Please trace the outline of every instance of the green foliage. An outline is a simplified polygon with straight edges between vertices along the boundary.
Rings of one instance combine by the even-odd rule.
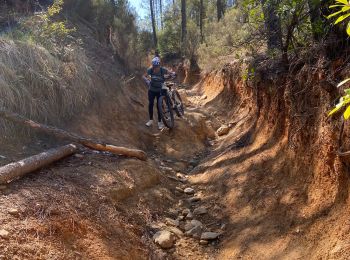
[[[350,118],[350,89],[344,89],[345,95],[341,97],[338,104],[329,112],[328,116],[331,116],[335,114],[341,110],[346,107],[345,111],[343,114],[344,119],[347,120]],[[346,79],[340,83],[339,83],[337,87],[341,87],[342,86],[350,81],[350,78],[349,78],[347,79]]]
[[[63,5],[64,4],[63,0],[55,0],[53,4],[53,5],[48,8],[47,12],[41,15],[41,24],[38,31],[36,33],[36,38],[40,41],[44,43],[51,40],[59,41],[63,41],[67,36],[67,35],[75,30],[76,29],[68,29],[65,21],[56,21],[54,20],[57,15],[62,11]]]
[[[335,24],[341,23],[342,22],[347,19],[350,15],[350,5],[348,1],[346,0],[336,0],[336,4],[335,5],[331,5],[330,8],[340,9],[339,10],[334,12],[327,17],[328,19],[333,18],[337,18],[334,23]],[[345,111],[343,114],[344,119],[347,120],[350,118],[350,89],[344,89],[345,95],[341,97],[338,104],[329,112],[328,116],[331,116],[343,109],[345,107],[346,107]],[[339,83],[337,87],[340,87],[344,85],[350,81],[350,78],[348,78]],[[349,36],[350,36],[350,22],[347,22],[347,26],[346,31]]]
[[[174,21],[170,18],[169,18],[165,21],[164,25],[164,29],[160,31],[158,39],[159,49],[161,53],[161,55],[165,56],[173,54],[179,54],[181,51],[181,44],[180,40],[181,36],[181,28],[179,24]]]
[[[194,59],[197,55],[197,51],[200,44],[200,33],[198,27],[195,23],[194,21],[190,20],[187,25],[187,38],[183,47],[183,51],[186,56],[190,59]]]
[[[199,64],[203,69],[208,70],[218,68],[224,64],[235,58],[239,58],[250,52],[255,52],[258,39],[254,38],[253,33],[256,31],[254,26],[248,23],[243,22],[246,15],[238,9],[229,9],[226,13],[224,18],[219,22],[208,23],[205,29],[205,42],[200,45],[198,50],[199,60]]]
[[[335,18],[334,24],[337,24],[342,22],[348,19],[350,15],[350,5],[348,1],[346,0],[336,0],[336,4],[334,5],[332,5],[328,8],[334,9],[338,9],[327,17],[328,19]],[[350,36],[350,20],[347,24],[346,31],[349,36]]]

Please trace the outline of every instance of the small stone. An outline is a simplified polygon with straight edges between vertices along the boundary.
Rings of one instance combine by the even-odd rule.
[[[192,223],[188,222],[187,222],[184,227],[184,230],[187,231],[188,231],[195,227]]]
[[[186,188],[184,191],[184,193],[190,195],[194,194],[194,192],[195,192],[193,188]]]
[[[183,236],[184,235],[182,231],[179,229],[175,227],[169,227],[166,229],[175,235],[179,238]]]
[[[81,158],[79,159],[84,158],[84,155],[80,154],[77,154],[73,155],[77,158]]]
[[[188,215],[187,213],[186,219],[191,220],[192,220],[194,216],[192,212],[191,211]]]
[[[185,218],[185,216],[181,215],[179,217],[178,215],[178,220],[181,221],[183,221]]]
[[[0,229],[0,237],[4,239],[7,239],[9,236],[9,232],[6,230],[2,229],[1,231]]]
[[[170,173],[174,173],[174,171],[171,167],[161,166],[160,169],[167,173],[172,174]]]
[[[230,129],[228,126],[224,125],[222,126],[217,130],[217,134],[220,136],[221,136],[225,135],[229,133]]]
[[[203,234],[202,232],[201,239],[202,240],[212,240],[217,239],[220,235],[220,233],[212,232],[204,232]]]
[[[186,236],[194,237],[198,237],[199,238],[201,236],[202,228],[201,226],[196,226],[194,227],[186,232],[186,234],[185,232]]]
[[[156,233],[153,237],[155,243],[161,247],[161,248],[166,249],[172,248],[174,246],[175,240],[174,236],[170,231],[164,230],[165,231],[160,231]]]
[[[192,197],[187,200],[191,203],[193,203],[198,202],[202,199],[198,197]]]
[[[207,213],[207,209],[203,207],[200,207],[196,208],[193,212],[194,215],[202,215]]]
[[[14,216],[18,216],[19,214],[19,210],[15,208],[10,208],[8,211],[9,214]]]
[[[166,228],[167,228],[169,227],[165,225],[167,224],[160,222],[156,222],[158,223],[152,223],[150,224],[150,228],[154,230],[158,230]]]
[[[225,230],[226,228],[226,224],[222,224],[220,228],[221,230]]]
[[[179,181],[184,183],[187,182],[187,176],[181,173],[177,173],[176,176],[177,177]]]
[[[192,211],[190,209],[184,209],[182,212],[183,217],[184,216],[186,216]]]
[[[184,190],[182,188],[178,187],[176,187],[175,190],[181,193],[184,193]]]
[[[209,242],[206,240],[200,240],[199,244],[202,245],[208,245]]]
[[[177,227],[179,226],[179,220],[175,220],[170,218],[166,218],[165,221],[166,224]]]
[[[191,222],[190,223],[194,226],[203,226],[202,222],[201,222],[197,220],[191,220]]]
[[[178,205],[179,207],[183,207],[185,203],[183,200],[179,200]]]
[[[168,214],[175,217],[176,216],[179,214],[179,210],[175,209],[169,209],[168,212]]]

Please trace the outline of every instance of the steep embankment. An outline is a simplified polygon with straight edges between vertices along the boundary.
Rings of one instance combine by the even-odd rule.
[[[255,68],[254,77],[245,82],[241,76],[247,70],[238,63],[233,63],[206,76],[197,86],[194,92],[199,92],[204,96],[191,98],[204,103],[204,107],[230,126],[228,136],[220,137],[213,151],[193,172],[192,182],[206,190],[206,202],[213,205],[221,204],[222,209],[212,213],[222,221],[226,221],[227,227],[218,259],[253,258],[266,259],[286,259],[307,258],[348,259],[350,246],[348,242],[349,220],[349,179],[347,169],[347,161],[336,156],[338,128],[340,124],[335,120],[327,120],[326,114],[337,91],[328,80],[330,75],[341,78],[347,73],[347,69],[341,70],[342,64],[338,61],[334,63],[321,58],[300,60],[290,72],[278,72],[279,67],[269,63],[260,63]]]
[[[177,202],[174,198],[175,187],[168,177],[174,178],[177,171],[185,171],[190,165],[193,158],[203,152],[207,136],[211,133],[205,122],[205,117],[194,108],[189,107],[187,120],[178,120],[176,131],[159,131],[154,128],[148,129],[144,125],[147,119],[147,90],[135,76],[125,77],[118,71],[119,65],[111,56],[108,50],[90,37],[85,37],[79,50],[67,50],[67,56],[59,57],[38,46],[20,42],[2,41],[0,47],[8,49],[0,58],[0,88],[4,95],[1,106],[39,121],[55,125],[88,137],[98,138],[114,144],[144,149],[148,154],[149,160],[144,162],[87,150],[83,150],[76,156],[69,158],[50,167],[29,175],[22,179],[0,186],[0,256],[6,259],[20,258],[41,259],[70,259],[74,258],[93,259],[145,259],[162,255],[152,241],[152,235],[158,230],[152,226],[163,219],[169,206]],[[1,138],[1,164],[11,161],[66,143],[67,141],[28,131],[2,120],[1,125],[8,136]],[[80,55],[80,59],[74,59]]]

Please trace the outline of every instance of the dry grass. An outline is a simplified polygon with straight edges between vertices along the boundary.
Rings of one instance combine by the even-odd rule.
[[[51,54],[44,48],[34,44],[16,41],[0,39],[0,108],[14,111],[31,118],[44,122],[56,123],[68,118],[88,104],[94,92],[93,76],[91,67],[89,69],[87,58],[82,50],[76,50],[65,48],[63,57],[59,58]],[[6,130],[9,131],[10,125],[2,121],[0,125],[2,131]]]

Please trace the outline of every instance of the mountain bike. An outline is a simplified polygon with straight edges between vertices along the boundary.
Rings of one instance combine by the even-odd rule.
[[[173,82],[168,82],[168,81],[164,83],[162,88],[161,95],[158,100],[158,111],[160,112],[162,120],[164,124],[164,125],[170,129],[174,128],[175,123],[174,116],[174,110],[176,114],[180,118],[184,116],[184,106],[180,95],[176,89],[175,90],[175,85],[177,85]],[[170,78],[174,80],[174,77]]]

